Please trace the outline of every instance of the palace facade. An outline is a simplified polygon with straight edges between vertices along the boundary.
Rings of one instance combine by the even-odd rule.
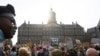
[[[42,24],[44,23],[38,24],[32,24],[24,22],[21,26],[18,27],[18,44],[23,44],[28,42],[37,43],[51,43],[51,39],[57,39],[53,41],[59,41],[61,43],[65,43],[68,39],[69,38],[70,38],[74,41],[77,39],[81,40],[82,42],[85,41],[85,33],[84,28],[77,23],[68,24],[64,24],[62,23],[58,24],[56,20],[56,14],[52,9],[51,7],[50,13],[49,11],[50,16],[48,20],[47,24]]]

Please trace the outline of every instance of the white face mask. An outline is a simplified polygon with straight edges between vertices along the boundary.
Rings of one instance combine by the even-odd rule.
[[[0,42],[3,42],[4,40],[4,35],[1,29],[0,30]]]

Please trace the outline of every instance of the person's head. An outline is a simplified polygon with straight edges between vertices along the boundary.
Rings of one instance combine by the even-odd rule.
[[[18,56],[31,56],[31,52],[28,47],[20,47],[18,51]]]
[[[2,38],[7,39],[11,39],[15,33],[16,29],[17,29],[15,19],[14,20],[15,12],[14,7],[11,5],[9,4],[5,6],[0,6],[0,30],[2,30],[4,37]]]
[[[4,45],[4,51],[8,51],[9,50],[10,51],[11,50],[11,46],[10,45],[6,45],[5,47]]]
[[[90,49],[87,49],[86,54],[86,56],[98,56],[99,55],[96,49],[92,48],[88,48]]]
[[[57,49],[55,49],[51,51],[51,56],[62,56],[62,54],[61,50]]]
[[[16,52],[16,47],[12,47],[11,51]]]

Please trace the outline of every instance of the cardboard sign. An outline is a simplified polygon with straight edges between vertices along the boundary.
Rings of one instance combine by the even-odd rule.
[[[92,38],[91,41],[91,43],[97,44],[95,43],[100,43],[100,38]]]
[[[67,40],[67,43],[66,44],[68,49],[73,49],[73,44],[72,39]]]

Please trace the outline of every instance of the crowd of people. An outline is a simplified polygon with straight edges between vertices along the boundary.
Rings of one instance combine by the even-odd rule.
[[[31,46],[31,47],[26,44],[20,45],[22,44],[13,46],[9,45],[5,45],[1,47],[0,48],[0,56],[100,56],[100,45],[91,46],[87,47],[82,47],[78,48],[68,49],[67,46],[63,46],[61,47],[59,46],[58,48],[53,46],[47,45],[43,45],[39,44]]]
[[[13,46],[5,43],[6,38],[7,39],[9,39],[13,38],[13,36],[15,33],[17,28],[15,19],[14,18],[15,14],[16,16],[14,8],[11,4],[9,4],[5,6],[0,6],[0,56],[100,56],[100,45],[90,46],[86,47],[77,45],[79,46],[78,48],[77,46],[72,49],[67,48],[67,46],[58,46],[58,48],[56,48],[53,46],[47,45],[43,45],[39,44],[30,46],[26,44],[22,45],[21,44],[19,45]]]

